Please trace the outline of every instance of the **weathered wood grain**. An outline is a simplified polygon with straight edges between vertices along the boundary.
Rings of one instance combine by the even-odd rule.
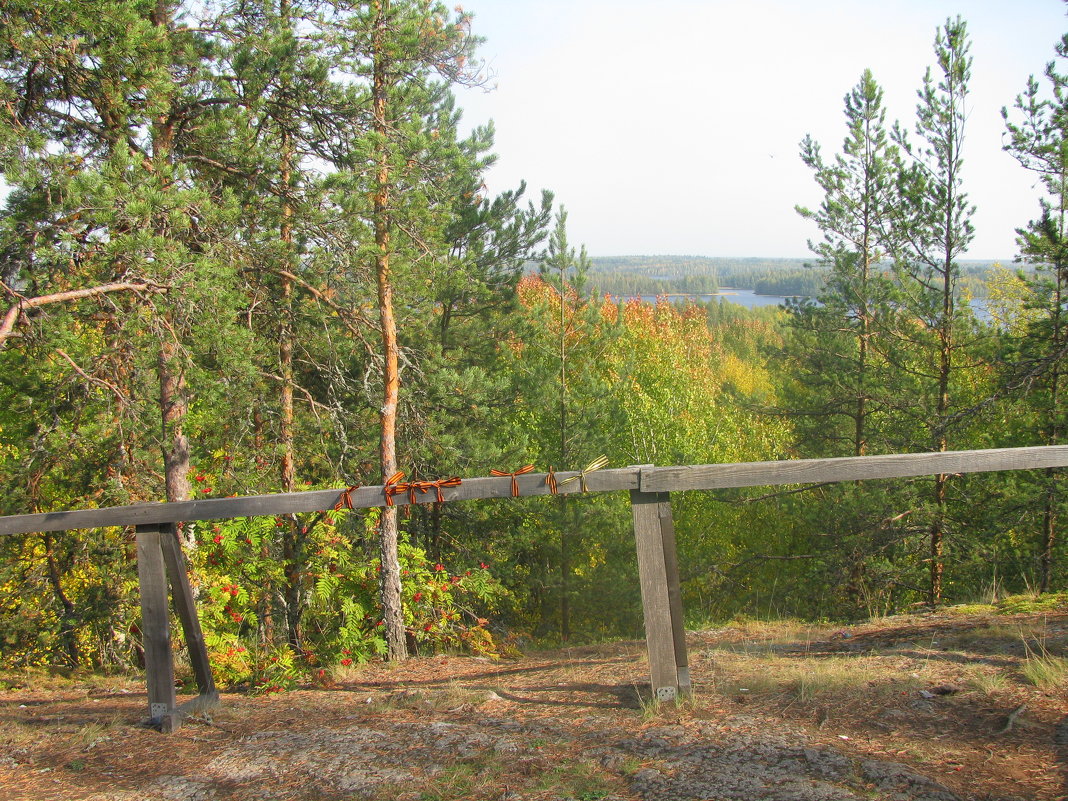
[[[187,521],[230,519],[238,517],[293,514],[333,509],[344,491],[338,489],[228,498],[203,499],[171,503],[153,503],[105,508],[0,517],[0,535],[120,526],[154,525]],[[460,486],[441,490],[445,502],[511,497],[511,477],[480,477],[464,480]],[[586,475],[589,492],[637,489],[639,472],[633,468],[599,470]],[[354,509],[383,506],[385,502],[382,485],[356,488],[349,496]],[[544,473],[530,473],[517,478],[521,497],[550,495]],[[581,492],[578,480],[558,487],[561,495]],[[560,482],[579,475],[579,471],[562,471],[555,474]],[[417,502],[428,503],[435,501],[435,492],[417,495]],[[407,494],[393,499],[396,504],[407,502]]]
[[[648,468],[642,471],[640,489],[644,492],[678,491],[893,478],[929,475],[1059,467],[1068,466],[1068,446],[1043,446],[1038,447],[875,456],[728,464]]]
[[[136,533],[137,563],[142,617],[141,631],[145,658],[149,721],[167,734],[180,727],[180,717],[177,713],[169,621],[167,584],[161,542],[161,533],[158,526],[138,526]]]
[[[668,584],[660,515],[660,495],[632,490],[630,495],[637,556],[653,698],[670,700],[678,696],[679,685]]]

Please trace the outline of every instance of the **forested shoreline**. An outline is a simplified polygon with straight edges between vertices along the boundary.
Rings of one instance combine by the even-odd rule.
[[[845,98],[846,144],[831,155],[806,136],[800,153],[825,197],[818,209],[798,209],[814,226],[809,261],[648,256],[596,258],[568,241],[567,213],[549,193],[529,200],[524,184],[490,197],[483,178],[494,159],[492,125],[464,134],[452,89],[484,81],[471,14],[420,0],[109,4],[107,15],[73,2],[53,6],[10,0],[0,30],[0,168],[10,190],[0,221],[0,514],[349,486],[517,471],[581,469],[603,455],[611,466],[692,464],[1064,444],[1065,222],[1068,158],[1063,39],[1048,70],[1006,101],[1006,150],[1040,179],[1032,221],[1020,219],[1020,269],[963,260],[973,233],[963,147],[970,68],[967,27],[959,17],[940,26],[913,122],[889,125],[876,78],[866,71]],[[182,526],[180,533],[219,678],[268,691],[340,664],[455,648],[495,655],[528,641],[579,641],[640,634],[641,620],[627,498],[596,496],[387,507]],[[1064,590],[1061,474],[1054,470],[758,491],[691,492],[674,499],[685,608],[695,623],[745,615],[846,619],[1019,592]],[[122,669],[140,660],[135,554],[130,531],[108,530],[0,538],[0,663]],[[799,298],[781,309],[745,310],[724,298],[705,304],[611,300],[610,295],[710,292],[745,282]],[[977,320],[965,300],[985,294],[993,319]]]

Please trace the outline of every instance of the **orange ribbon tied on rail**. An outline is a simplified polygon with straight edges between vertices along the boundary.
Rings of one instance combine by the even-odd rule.
[[[546,473],[545,483],[549,488],[551,494],[555,496],[558,492],[558,484],[553,467],[550,466],[547,475]]]
[[[393,506],[393,496],[406,492],[409,488],[407,484],[400,483],[406,474],[402,471],[397,472],[388,477],[384,483],[383,490],[385,497],[386,506]]]
[[[339,511],[343,508],[351,510],[354,509],[351,494],[361,487],[359,486],[361,485],[355,484],[343,490],[333,508],[334,511]]]
[[[418,502],[416,496],[416,492],[423,494],[428,492],[432,489],[436,489],[436,502],[440,503],[444,502],[442,488],[460,486],[462,482],[459,477],[454,476],[449,478],[430,481],[413,481],[405,485],[409,494],[409,502],[414,504]]]
[[[513,472],[508,472],[491,469],[490,472],[491,476],[499,477],[503,477],[507,476],[511,477],[511,493],[513,497],[519,497],[519,489],[517,479],[518,476],[531,472],[535,467],[532,465],[527,465]]]

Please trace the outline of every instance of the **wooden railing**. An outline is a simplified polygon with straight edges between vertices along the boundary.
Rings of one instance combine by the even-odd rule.
[[[691,692],[670,495],[674,491],[850,481],[1068,466],[1068,446],[1039,447],[713,465],[658,467],[650,465],[598,470],[583,476],[587,492],[630,491],[652,687],[656,699],[669,700]],[[147,504],[0,517],[0,535],[120,526],[135,526],[150,720],[166,732],[179,727],[184,709],[176,704],[168,609],[168,578],[175,610],[181,624],[200,694],[191,704],[201,706],[217,703],[218,697],[174,525],[178,522],[292,514],[332,509],[346,495],[352,509],[387,505],[384,485],[347,490],[330,490]],[[464,479],[458,486],[441,488],[443,502],[513,497],[511,476]],[[529,473],[515,478],[521,497],[551,494],[545,473]],[[584,491],[578,470],[555,474],[560,495]],[[416,497],[416,502],[434,502],[437,492]]]

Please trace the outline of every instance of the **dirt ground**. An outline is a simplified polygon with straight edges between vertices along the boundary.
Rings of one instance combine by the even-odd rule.
[[[331,685],[257,697],[224,693],[219,710],[186,720],[181,731],[167,736],[139,726],[147,707],[143,684],[134,679],[88,678],[62,681],[5,679],[10,689],[0,692],[0,800],[166,801],[360,799],[411,801],[494,799],[692,801],[718,799],[951,801],[958,799],[1041,801],[1068,798],[1068,684],[1065,677],[1068,611],[1042,615],[936,615],[886,619],[848,628],[785,623],[746,623],[688,635],[694,699],[678,704],[651,704],[642,643],[620,643],[535,653],[510,661],[451,656],[419,658],[400,665],[370,664],[339,674]]]

